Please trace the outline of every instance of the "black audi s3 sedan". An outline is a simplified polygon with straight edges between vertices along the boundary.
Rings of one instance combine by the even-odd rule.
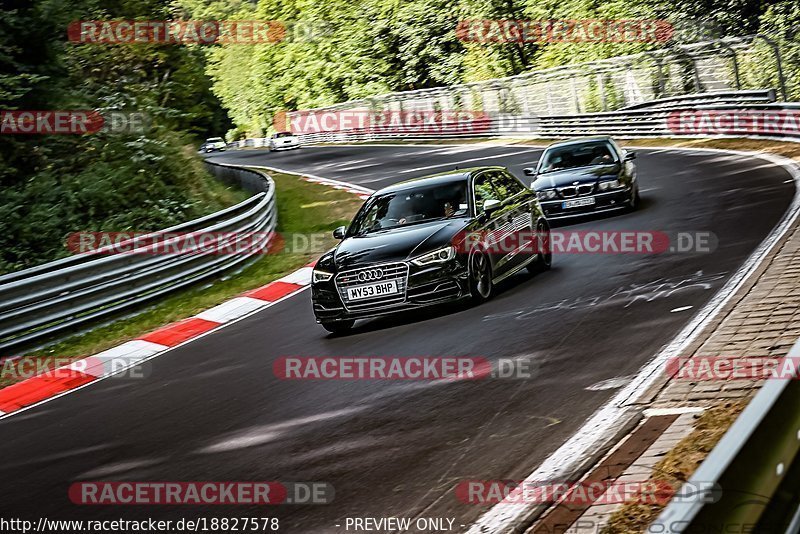
[[[467,298],[479,302],[490,298],[495,284],[527,266],[531,271],[549,269],[552,259],[548,240],[549,226],[534,193],[503,167],[479,167],[415,179],[387,187],[373,194],[360,209],[349,226],[336,228],[333,236],[342,241],[318,260],[312,274],[312,301],[317,322],[330,332],[350,330],[356,320]]]
[[[640,200],[636,165],[632,162],[636,157],[635,152],[623,150],[608,136],[565,141],[550,145],[544,152],[536,168],[524,168],[524,173],[535,178],[533,185],[545,214],[550,219],[567,218],[617,210],[635,210]]]

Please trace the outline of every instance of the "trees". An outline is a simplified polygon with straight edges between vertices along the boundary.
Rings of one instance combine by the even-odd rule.
[[[163,2],[143,0],[109,2],[82,0],[68,3],[54,0],[9,1],[0,16],[0,98],[3,110],[98,110],[102,112],[126,110],[145,113],[152,119],[148,132],[103,132],[92,135],[2,135],[0,154],[0,272],[16,270],[69,254],[64,241],[70,232],[98,230],[154,230],[221,208],[226,200],[202,186],[210,180],[185,152],[186,132],[205,135],[228,127],[224,112],[210,91],[211,82],[204,74],[203,54],[188,47],[144,45],[116,46],[80,45],[66,42],[66,28],[71,20],[91,20],[110,16],[154,19],[172,16]]]
[[[305,109],[391,92],[426,88],[512,75],[535,69],[635,52],[669,43],[478,43],[461,41],[455,33],[459,21],[474,19],[513,20],[593,19],[668,19],[680,31],[676,38],[692,40],[755,31],[767,3],[757,0],[677,0],[644,0],[638,3],[625,0],[383,0],[306,2],[299,0],[261,0],[256,4],[227,0],[207,4],[200,0],[179,0],[180,5],[194,18],[225,18],[278,20],[288,24],[304,24],[318,29],[309,40],[291,34],[282,42],[251,46],[235,45],[214,46],[206,50],[214,90],[241,130],[260,136],[268,126],[275,111]]]

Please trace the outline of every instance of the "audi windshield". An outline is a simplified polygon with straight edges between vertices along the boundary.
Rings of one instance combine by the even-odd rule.
[[[383,230],[440,219],[462,216],[468,214],[467,180],[459,182],[420,187],[389,192],[372,198],[355,218],[350,229],[349,235],[363,235]]]

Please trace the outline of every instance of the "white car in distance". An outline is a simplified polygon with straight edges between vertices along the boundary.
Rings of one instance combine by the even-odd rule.
[[[269,140],[269,150],[272,151],[292,149],[300,148],[300,139],[291,132],[285,131],[273,134]]]
[[[224,140],[220,137],[214,137],[206,139],[206,140],[199,150],[204,152],[209,153],[216,151],[225,151],[227,146]]]

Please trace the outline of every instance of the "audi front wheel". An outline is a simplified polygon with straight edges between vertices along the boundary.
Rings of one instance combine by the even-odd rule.
[[[479,303],[487,300],[492,296],[493,288],[493,284],[491,272],[491,267],[488,257],[483,252],[476,252],[470,255],[469,264],[469,280],[470,294],[473,302]]]

